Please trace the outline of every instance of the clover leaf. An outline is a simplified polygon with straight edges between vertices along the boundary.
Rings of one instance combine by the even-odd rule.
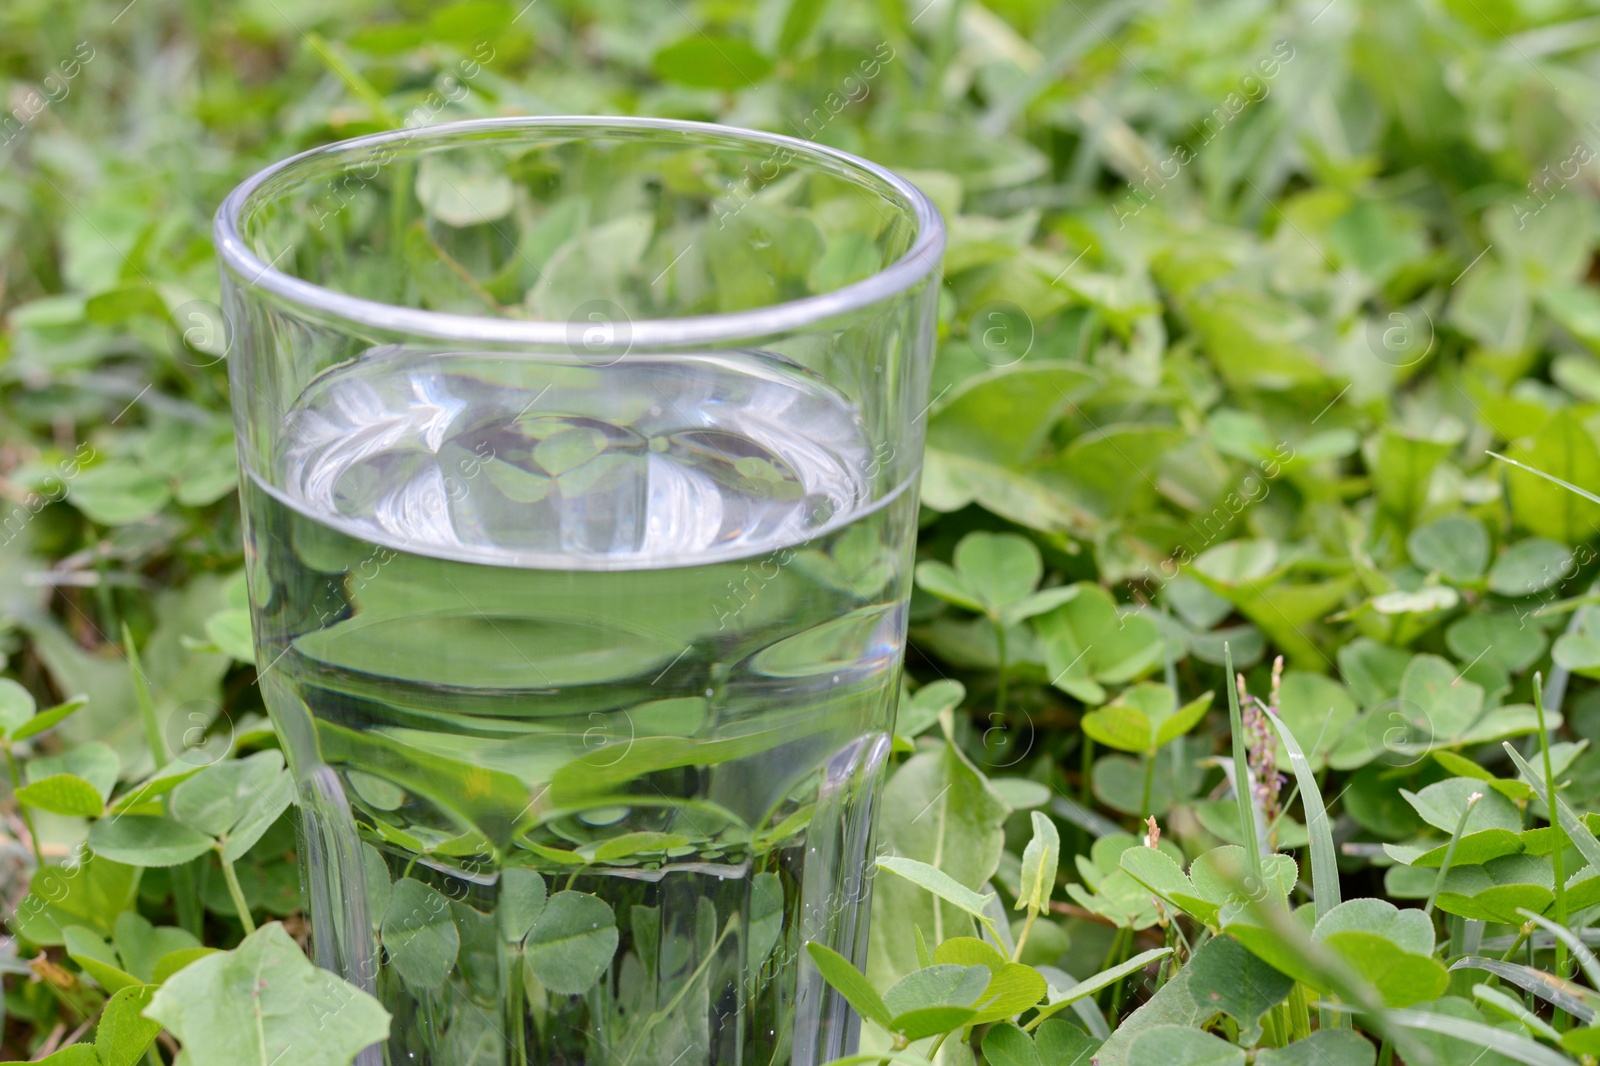
[[[1347,900],[1325,913],[1309,930],[1312,939],[1337,954],[1343,963],[1378,991],[1384,1002],[1393,1008],[1438,998],[1450,980],[1444,965],[1432,956],[1434,936],[1431,920],[1420,909],[1400,910],[1386,900],[1362,898]],[[1332,992],[1324,972],[1300,952],[1243,911],[1224,921],[1224,928],[1257,955],[1286,974],[1320,991]],[[1301,912],[1309,917],[1309,908],[1303,908]]]
[[[1065,890],[1075,902],[1122,927],[1141,929],[1154,925],[1161,918],[1151,898],[1151,893],[1160,894],[1133,876],[1119,860],[1133,852],[1159,853],[1165,862],[1175,867],[1182,856],[1173,845],[1163,840],[1156,850],[1142,846],[1137,839],[1128,834],[1112,834],[1095,841],[1088,856],[1078,855],[1074,859],[1083,884],[1069,884]]]
[[[1489,537],[1481,522],[1463,515],[1450,515],[1418,527],[1411,532],[1406,541],[1407,550],[1413,561],[1424,570],[1436,571],[1449,581],[1460,583],[1474,582],[1482,577],[1488,565],[1490,549]]]
[[[931,560],[919,564],[916,570],[916,583],[926,591],[950,603],[986,615],[998,625],[1008,627],[1046,611],[1077,596],[1076,586],[1035,591],[1044,571],[1038,550],[1029,539],[1016,535],[976,532],[964,536],[953,551],[953,566]]]
[[[38,711],[35,699],[25,687],[10,678],[0,678],[0,740],[7,745],[30,738],[48,730],[87,705],[87,697],[78,696],[42,712]]]
[[[889,1029],[912,1041],[960,1027],[972,1021],[978,1013],[974,1006],[990,985],[991,971],[984,965],[963,966],[951,964],[934,964],[906,975],[884,992],[883,1003],[891,1016]]]
[[[1227,905],[1242,898],[1247,891],[1245,884],[1246,855],[1239,845],[1225,845],[1196,857],[1186,874],[1171,854],[1158,848],[1128,847],[1118,856],[1120,868],[1147,890],[1174,908],[1184,911],[1202,923],[1215,929],[1221,927],[1221,911]],[[1263,871],[1268,895],[1286,901],[1298,877],[1298,867],[1290,856],[1275,854],[1263,857]]]
[[[292,1062],[300,1066],[348,1066],[356,1053],[388,1036],[390,1016],[374,998],[342,979],[313,965],[279,922],[264,925],[233,950],[209,955],[176,972],[154,995],[143,1015],[161,1024],[182,1042],[190,1066],[234,1066],[249,1062]],[[337,1015],[338,1025],[324,1024]]]
[[[430,885],[410,877],[394,881],[380,928],[383,946],[389,960],[403,981],[419,990],[439,988],[455,967],[461,940],[449,900]]]
[[[551,896],[530,929],[524,943],[525,958],[529,969],[550,991],[567,995],[577,995],[588,991],[610,967],[619,939],[614,913],[605,901],[596,896],[572,891],[562,891]]]
[[[1202,720],[1210,705],[1213,694],[1209,690],[1179,709],[1172,688],[1162,684],[1140,683],[1125,690],[1116,700],[1084,715],[1081,724],[1083,731],[1099,743],[1118,750],[1153,755],[1159,748],[1194,728]]]
[[[1132,682],[1152,671],[1160,663],[1165,645],[1159,626],[1139,612],[1121,612],[1109,593],[1096,584],[1085,582],[1068,587],[1077,590],[1072,598],[1035,617],[1032,624],[1044,648],[1050,683],[1087,704],[1102,704],[1109,697],[1104,686]]]

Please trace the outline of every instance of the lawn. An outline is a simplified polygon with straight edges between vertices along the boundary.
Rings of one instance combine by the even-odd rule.
[[[502,115],[646,115],[721,122],[812,139],[894,167],[934,199],[948,223],[903,700],[881,812],[866,971],[818,949],[807,956],[864,1017],[861,1062],[1010,1066],[1337,1066],[1594,1062],[1600,1054],[1600,751],[1600,261],[1600,15],[1570,0],[759,0],[473,0],[447,4],[254,0],[5,0],[0,22],[0,738],[10,772],[0,802],[2,1061],[233,1066],[294,1048],[296,1064],[345,1066],[389,1025],[378,1003],[307,962],[290,783],[255,680],[227,372],[233,336],[221,312],[210,218],[226,192],[264,164],[329,141],[403,126]]]

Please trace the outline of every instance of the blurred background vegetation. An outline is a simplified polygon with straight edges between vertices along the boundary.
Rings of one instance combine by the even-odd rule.
[[[1571,740],[1600,732],[1600,704],[1583,675],[1600,671],[1585,609],[1528,620],[1534,609],[1587,591],[1600,507],[1490,459],[1491,448],[1590,489],[1600,488],[1600,292],[1593,284],[1600,102],[1600,8],[1566,0],[631,0],[429,3],[298,0],[5,0],[0,28],[0,663],[42,701],[86,692],[91,703],[40,747],[58,753],[105,744],[123,781],[150,770],[123,632],[139,647],[168,742],[250,748],[267,742],[243,610],[236,481],[210,217],[226,191],[264,164],[317,144],[396,126],[502,114],[642,114],[717,121],[810,137],[903,170],[937,200],[950,226],[925,482],[922,556],[941,560],[971,530],[1025,532],[1053,581],[1094,581],[1160,633],[1160,652],[1071,667],[1071,636],[1021,625],[1004,660],[987,625],[918,592],[910,673],[961,677],[970,692],[960,734],[977,758],[1078,797],[1115,819],[1144,810],[1115,771],[1090,777],[1079,717],[1137,674],[1160,668],[1185,697],[1217,684],[1223,638],[1258,680],[1280,651],[1295,671],[1344,677],[1352,731],[1397,691],[1399,672],[1416,652],[1449,658],[1495,707],[1527,700],[1531,670],[1572,621],[1559,661]],[[1385,805],[1410,778],[1375,784],[1341,837],[1395,840],[1418,827]],[[246,884],[252,903],[283,916],[296,906],[293,867],[264,859]],[[6,806],[5,897],[20,896],[31,864],[14,804]],[[13,1037],[32,1048],[51,1008],[39,995],[11,990]],[[1156,813],[1170,814],[1201,789],[1185,768],[1157,781]],[[68,853],[82,820],[38,814],[47,857]],[[1574,803],[1600,798],[1600,759],[1576,761]],[[1009,711],[996,707],[1002,673],[1012,686]],[[159,903],[163,882],[152,876],[139,891]]]

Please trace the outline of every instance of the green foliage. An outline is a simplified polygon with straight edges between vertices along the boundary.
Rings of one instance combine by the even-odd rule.
[[[524,941],[524,950],[529,970],[548,988],[557,993],[573,995],[587,991],[609,968],[618,940],[615,918],[608,906],[595,896],[563,890],[551,896],[534,921]]]
[[[1246,1060],[1243,1049],[1224,1039],[1204,1031],[1180,1025],[1156,1025],[1138,1034],[1128,1048],[1127,1059],[1130,1066],[1161,1066],[1166,1063],[1178,1066],[1243,1066]]]
[[[1302,1039],[1280,1048],[1263,1048],[1256,1059],[1264,1066],[1373,1066],[1377,1049],[1363,1037],[1353,1032],[1333,1029],[1321,1029]]]
[[[1060,856],[1060,836],[1054,824],[1046,815],[1034,811],[1031,815],[1033,834],[1022,856],[1020,887],[1016,904],[1016,909],[1027,909],[1032,915],[1045,911],[1056,884],[1056,878]]]
[[[1600,608],[1594,543],[1600,522],[1600,290],[1596,290],[1592,14],[1580,5],[1343,0],[1330,6],[1171,4],[690,2],[314,6],[16,1],[0,12],[0,152],[0,693],[5,839],[18,958],[6,961],[4,1053],[69,1064],[185,1061],[346,1063],[386,1031],[379,1008],[310,965],[279,924],[297,909],[292,780],[264,718],[249,630],[226,378],[233,337],[220,316],[208,218],[227,189],[265,163],[335,139],[421,121],[567,111],[723,120],[816,138],[899,169],[936,199],[950,227],[935,334],[906,687],[881,793],[866,973],[814,943],[806,956],[866,1019],[862,1061],[1119,1066],[1370,1066],[1395,1060],[1548,1066],[1598,1054],[1591,945],[1600,899]],[[496,924],[366,847],[374,941],[407,985],[427,989],[499,952],[533,996],[622,996],[615,952],[649,925],[530,870],[504,869]],[[798,230],[759,257],[739,246],[767,205],[751,204],[719,239],[710,306],[764,301],[769,276],[821,288],[859,280],[869,247],[854,238],[812,258]],[[569,286],[608,294],[648,226],[624,217],[599,255],[554,227],[519,230],[548,279],[495,276],[492,294],[538,314]],[[640,774],[681,770],[689,726],[588,753],[554,781],[552,803],[591,799]],[[442,226],[523,227],[512,187],[430,159],[415,175],[416,192]],[[351,781],[378,810],[398,810],[409,792],[449,800],[477,781],[470,760],[435,753],[403,784]],[[678,827],[531,851],[552,870],[666,854],[688,839]],[[780,887],[759,874],[736,943],[759,966],[787,928]],[[510,824],[463,836],[390,827],[412,852],[510,843]],[[575,470],[596,448],[582,430],[541,442],[546,469]],[[302,1046],[307,997],[353,1004]],[[513,813],[527,803],[506,774],[481,779]],[[886,580],[887,562],[866,558],[837,580]],[[665,1019],[634,1062],[672,1045]],[[1534,704],[1533,672],[1549,680],[1543,725]],[[390,744],[330,729],[325,745]]]
[[[233,952],[213,954],[194,962],[171,977],[155,992],[143,1014],[181,1039],[194,1066],[217,1066],[285,1057],[312,1066],[347,1064],[356,1052],[385,1035],[389,1016],[373,998],[331,974],[314,967],[280,924],[270,923],[248,937]],[[323,1030],[308,1022],[334,1015],[338,1023]]]
[[[1285,999],[1294,987],[1293,980],[1247,950],[1232,937],[1216,937],[1216,946],[1190,963],[1189,991],[1201,1002],[1209,1002],[1234,1020],[1239,1029],[1241,1043],[1252,1046],[1262,1038],[1261,1017]]]
[[[1085,583],[1075,586],[1076,596],[1037,618],[1033,624],[1043,651],[1050,683],[1088,704],[1100,704],[1107,699],[1106,685],[1126,684],[1147,674],[1158,665],[1163,649],[1159,628],[1148,617],[1137,613],[1121,614],[1113,598],[1100,586]]]
[[[421,989],[435,988],[443,984],[455,964],[460,946],[460,936],[447,899],[426,883],[410,878],[402,878],[391,886],[387,907],[380,925],[382,940],[389,958],[405,982]]]
[[[981,895],[966,887],[937,867],[913,859],[901,857],[890,857],[877,860],[878,868],[895,873],[979,920],[985,920],[988,905],[995,899],[993,895]]]
[[[1119,750],[1153,755],[1163,746],[1192,730],[1203,718],[1211,703],[1211,693],[1206,693],[1180,708],[1176,708],[1176,698],[1169,686],[1141,683],[1129,687],[1113,702],[1083,715],[1081,725],[1085,733],[1100,744]]]

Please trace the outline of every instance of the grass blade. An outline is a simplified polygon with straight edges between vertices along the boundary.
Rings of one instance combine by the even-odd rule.
[[[147,677],[143,669],[137,648],[126,622],[122,626],[123,644],[131,670],[137,704],[142,718],[148,744],[157,770],[165,766],[170,759],[157,716],[153,697]]]
[[[1253,798],[1252,777],[1248,768],[1247,746],[1230,645],[1225,640],[1224,647],[1226,677],[1225,684],[1228,695],[1234,769],[1234,786],[1239,808],[1241,831],[1252,877],[1256,886],[1264,885],[1264,880]]]
[[[928,1066],[928,1060],[911,1052],[860,1052],[855,1055],[847,1055],[843,1058],[837,1058],[826,1066],[871,1066],[875,1063],[901,1063],[901,1066]]]
[[[1555,804],[1554,817],[1573,845],[1590,865],[1600,871],[1600,843],[1582,820],[1559,795],[1551,794]],[[1517,766],[1521,775],[1536,789],[1541,785],[1541,776],[1509,742],[1503,742],[1503,746]]]
[[[1571,951],[1584,973],[1596,988],[1600,988],[1600,961],[1582,938],[1566,927],[1556,924],[1549,919],[1525,909],[1518,910],[1526,918],[1547,931],[1557,940],[1565,943]]]
[[[1451,972],[1468,969],[1482,970],[1501,978],[1565,1011],[1587,1024],[1592,1023],[1600,1006],[1600,995],[1582,987],[1540,970],[1517,963],[1480,956],[1465,956],[1450,966]]]
[[[1487,453],[1497,459],[1512,466],[1547,480],[1581,496],[1592,502],[1600,503],[1600,497],[1591,492],[1550,474],[1507,457],[1490,449]]]
[[[1058,795],[1052,800],[1051,809],[1066,822],[1076,826],[1093,837],[1099,838],[1123,832],[1122,826],[1100,814],[1085,807],[1069,797]]]
[[[1473,998],[1493,1012],[1517,1023],[1536,1036],[1559,1043],[1561,1034],[1531,1011],[1518,999],[1490,985],[1480,984],[1472,988]]]
[[[1538,733],[1542,758],[1547,812],[1552,823],[1556,823],[1555,802],[1555,786],[1550,749],[1551,735],[1546,722],[1541,674],[1536,671],[1533,676],[1533,695],[1538,724]],[[1557,846],[1550,856],[1553,871],[1554,915],[1555,922],[1563,928],[1568,924],[1568,910],[1565,894],[1566,882],[1564,866],[1564,848]],[[1557,940],[1554,963],[1557,973],[1565,975],[1568,969],[1567,947],[1564,941]]]
[[[1024,1028],[1031,1031],[1051,1015],[1083,998],[1091,995],[1155,961],[1170,955],[1174,949],[1166,947],[1146,951],[1080,982],[1069,989],[1058,999],[1041,1009],[1037,1017],[1030,1021]]]
[[[1468,1042],[1500,1054],[1529,1066],[1573,1066],[1574,1060],[1527,1037],[1478,1022],[1413,1010],[1391,1010],[1386,1012],[1388,1020],[1402,1028],[1435,1032]]]
[[[1291,768],[1298,784],[1310,839],[1309,849],[1315,913],[1319,919],[1341,902],[1341,896],[1336,854],[1326,808],[1312,768],[1288,726],[1269,709],[1266,713],[1278,732],[1290,757]]]
[[[1427,1052],[1412,1035],[1393,1023],[1384,1009],[1378,991],[1341,956],[1322,942],[1313,940],[1308,932],[1279,901],[1247,897],[1242,902],[1244,910],[1241,919],[1266,930],[1303,959],[1317,979],[1318,984],[1338,997],[1340,1004],[1327,1003],[1326,1008],[1362,1014],[1368,1019],[1367,1032],[1392,1043],[1398,1061],[1409,1063],[1424,1063],[1428,1061]],[[1319,1003],[1319,1012],[1326,1005]]]
[[[1265,711],[1276,729],[1289,755],[1291,767],[1298,785],[1310,840],[1308,845],[1315,913],[1319,919],[1341,902],[1341,896],[1336,855],[1326,808],[1313,770],[1289,727],[1269,708]],[[1348,1021],[1343,1014],[1322,1010],[1319,1019],[1323,1028],[1343,1028]]]

